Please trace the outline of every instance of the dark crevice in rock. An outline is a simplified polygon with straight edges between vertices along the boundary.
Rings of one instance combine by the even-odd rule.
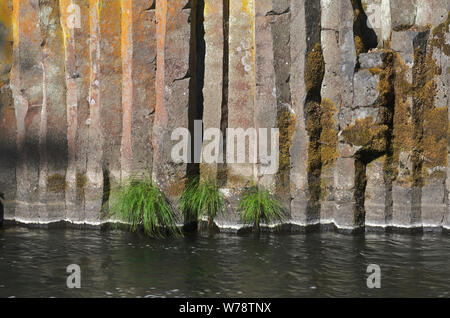
[[[152,3],[149,8],[148,8],[143,11],[149,11],[156,10],[156,0],[153,0]]]
[[[290,7],[287,8],[283,11],[279,12],[274,10],[269,11],[266,15],[267,16],[278,16],[290,13]]]
[[[201,147],[196,150],[194,140],[199,137],[194,134],[194,120],[201,120],[203,116],[203,105],[204,101],[203,92],[205,68],[205,55],[206,53],[204,35],[205,35],[204,24],[204,0],[192,0],[190,21],[191,27],[190,49],[189,64],[189,70],[187,76],[190,76],[189,89],[189,108],[188,112],[189,120],[189,130],[191,134],[191,163],[188,164],[187,169],[187,173],[188,177],[194,177],[199,175],[200,171],[200,167],[196,159],[200,158],[200,153],[195,153],[201,151]]]
[[[220,127],[223,137],[223,143],[221,149],[223,149],[223,154],[226,154],[226,130],[228,126],[228,92],[229,86],[228,82],[229,78],[229,30],[230,8],[230,0],[223,0],[223,37],[224,41],[223,56],[223,77],[222,94],[221,117],[221,122]],[[225,186],[227,182],[226,156],[223,156],[224,164],[218,164],[218,177],[217,179],[220,186]]]
[[[107,169],[103,169],[103,181],[102,200],[102,211],[103,213],[107,213],[108,211],[108,205],[107,207],[110,198],[111,192],[111,184],[109,172]]]
[[[321,14],[320,1],[312,0],[306,0],[305,4],[306,16],[307,53],[305,71],[305,83],[307,92],[305,101],[304,116],[306,124],[306,130],[309,136],[308,149],[307,176],[308,182],[309,196],[307,208],[308,219],[313,220],[319,219],[320,215],[321,180],[322,162],[320,149],[321,145],[320,139],[322,130],[321,123],[321,104],[322,100],[321,95],[322,82],[325,74],[325,64],[321,44],[321,26],[320,28]]]
[[[361,53],[365,53],[372,49],[377,47],[378,43],[377,35],[374,30],[368,27],[368,18],[364,10],[361,0],[351,0],[352,4],[354,13],[354,25],[353,29],[356,49],[358,55]]]
[[[396,98],[397,91],[396,90],[397,76],[401,77],[397,69],[396,71],[397,61],[397,54],[391,51],[388,51],[384,59],[384,70],[380,75],[379,91],[380,95],[378,101],[382,111],[381,116],[382,123],[387,127],[385,134],[386,141],[385,144],[385,152],[386,156],[383,168],[384,174],[385,198],[385,220],[386,224],[390,224],[393,219],[393,199],[392,195],[393,183],[393,166],[392,166],[394,159],[394,125]]]
[[[181,81],[186,79],[190,79],[191,78],[190,71],[189,69],[184,76],[180,78],[175,78],[172,82],[172,84],[176,82]]]
[[[191,9],[197,5],[198,0],[189,0],[186,4],[182,9],[182,10]]]
[[[366,169],[367,171],[367,164],[363,160],[367,158],[356,158],[355,163],[355,190],[354,195],[356,206],[355,204],[354,219],[354,224],[358,227],[364,226],[365,222],[365,207],[364,209],[365,201],[365,194],[367,182]]]
[[[0,227],[2,226],[4,218],[4,213],[3,200],[5,199],[4,194],[0,192]]]

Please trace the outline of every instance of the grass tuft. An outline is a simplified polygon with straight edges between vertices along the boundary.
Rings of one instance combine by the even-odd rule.
[[[244,191],[239,205],[239,209],[241,212],[241,219],[245,225],[252,225],[255,231],[259,231],[261,221],[267,224],[277,221],[282,221],[284,218],[283,209],[279,201],[266,189],[262,190],[256,186],[252,186]]]
[[[111,194],[110,215],[117,217],[125,222],[129,223],[132,231],[138,230],[141,226],[146,234],[153,237],[161,237],[166,234],[177,235],[182,235],[177,225],[177,219],[169,203],[162,192],[149,180],[142,180],[132,179],[123,183],[113,190]]]
[[[217,181],[209,179],[200,181],[198,178],[194,178],[187,186],[181,198],[181,209],[185,212],[199,220],[205,215],[208,219],[208,223],[210,227],[213,225],[214,218],[225,210],[225,202],[224,197],[219,188]]]

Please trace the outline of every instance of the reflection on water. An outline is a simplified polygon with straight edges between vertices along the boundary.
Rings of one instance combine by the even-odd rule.
[[[269,235],[253,236],[217,235],[213,237],[193,236],[160,240],[151,239],[135,234],[117,230],[111,231],[64,229],[27,229],[19,227],[0,228],[0,297],[236,297],[404,297],[409,296],[450,297],[450,235],[414,235],[378,234],[344,235],[333,233],[316,233],[304,235]],[[70,264],[78,264],[81,268],[81,289],[67,289],[66,284],[66,267]],[[378,264],[381,268],[381,290],[367,289],[366,282],[368,264]]]

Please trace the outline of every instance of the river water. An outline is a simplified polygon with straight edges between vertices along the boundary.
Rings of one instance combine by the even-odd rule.
[[[141,235],[118,230],[30,229],[15,226],[0,229],[0,297],[341,297],[450,297],[450,234],[368,234],[348,235],[331,232],[290,235],[274,235],[268,234],[240,236],[228,234],[222,234],[209,237],[196,235],[167,239],[151,239]],[[81,289],[70,289],[65,285],[68,275],[65,268],[70,264],[78,264],[81,270]],[[366,271],[369,264],[377,264],[381,269],[381,289],[368,289],[366,280],[369,275]]]

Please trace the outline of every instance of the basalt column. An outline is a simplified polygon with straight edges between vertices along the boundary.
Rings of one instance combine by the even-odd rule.
[[[190,76],[189,72],[190,32],[189,17],[191,13],[190,2],[186,0],[172,0],[166,1],[156,0],[157,40],[156,100],[155,116],[153,128],[153,144],[154,150],[152,179],[165,193],[171,202],[176,202],[184,190],[187,172],[187,165],[186,160],[174,161],[171,156],[172,148],[179,140],[171,140],[171,133],[178,128],[189,128],[189,92]]]
[[[433,10],[427,1],[418,1],[414,11],[404,13],[393,19],[392,48],[400,53],[396,69],[396,106],[394,126],[394,162],[398,168],[394,170],[395,178],[393,185],[393,224],[409,227],[434,227],[441,226],[446,217],[448,200],[446,186],[448,159],[448,149],[447,138],[448,122],[444,115],[448,114],[448,74],[442,71],[448,67],[448,52],[444,39],[448,34],[448,13],[446,0],[432,2]],[[401,10],[397,3],[391,3],[392,14]]]
[[[349,83],[342,81],[341,72],[341,54],[337,54],[340,50],[340,41],[339,37],[341,21],[340,10],[340,1],[321,0],[321,9],[322,13],[321,18],[321,40],[325,65],[325,71],[321,91],[321,130],[320,138],[321,150],[320,148],[322,166],[321,171],[321,179],[320,192],[321,208],[320,217],[322,223],[327,223],[334,220],[336,206],[334,201],[335,197],[335,188],[334,181],[335,165],[338,154],[338,109],[341,99],[340,91],[342,86],[347,86]]]
[[[227,58],[228,64],[226,71],[227,75],[226,98],[226,139],[225,153],[226,167],[226,187],[230,190],[227,194],[228,209],[224,218],[218,218],[217,223],[222,226],[235,226],[240,223],[237,208],[239,191],[243,188],[250,185],[256,181],[257,171],[256,159],[257,149],[257,137],[254,133],[255,121],[255,0],[242,1],[231,0],[224,2],[224,10],[228,19],[228,25],[226,25],[228,54]],[[223,124],[221,129],[225,128]]]
[[[121,37],[121,3],[117,1],[106,1],[90,0],[90,54],[91,68],[89,101],[90,105],[89,132],[89,148],[87,166],[86,203],[86,219],[91,222],[98,222],[101,216],[100,212],[103,206],[108,200],[111,187],[120,180],[120,156],[122,124],[122,105],[121,100],[122,84]]]
[[[10,0],[0,2],[0,155],[0,192],[4,197],[0,209],[3,207],[4,218],[13,218],[15,213],[16,183],[15,169],[16,163],[16,123],[15,114],[10,82],[10,74],[13,61],[13,30],[12,26],[13,18],[13,2]]]
[[[340,88],[339,93],[341,99],[339,103],[339,124],[341,131],[345,127],[352,123],[354,118],[352,113],[354,88],[353,83],[356,61],[355,30],[356,13],[353,6],[353,1],[347,0],[341,0],[340,6],[341,18],[339,37],[341,61],[340,65],[343,84]],[[334,182],[335,186],[335,197],[336,209],[333,220],[336,225],[343,228],[352,229],[356,226],[356,205],[355,194],[357,170],[354,148],[346,142],[341,134],[339,134],[338,155],[336,162],[335,178]]]
[[[205,66],[203,96],[203,126],[204,132],[211,128],[215,128],[218,132],[221,128],[222,116],[222,104],[224,109],[228,106],[224,103],[223,89],[229,83],[224,83],[224,68],[228,67],[224,61],[228,51],[226,46],[228,39],[225,40],[225,28],[228,28],[228,20],[224,21],[224,16],[229,15],[223,11],[229,9],[228,3],[223,3],[226,1],[208,0],[204,0],[204,39],[206,47],[205,58]],[[202,179],[214,179],[219,177],[219,163],[224,160],[223,152],[215,153],[211,148],[223,148],[223,144],[213,136],[203,134],[203,152],[216,159],[216,162],[206,162],[202,161],[200,171]]]
[[[449,64],[450,45],[449,40],[450,36],[449,27],[450,19],[449,8],[449,1],[439,0],[441,1],[432,1],[432,8],[424,1],[419,2],[416,23],[425,23],[427,19],[421,16],[425,15],[428,19],[428,24],[434,26],[430,33],[426,54],[423,61],[422,77],[419,81],[424,87],[417,92],[415,98],[424,104],[422,139],[423,151],[422,179],[421,218],[423,228],[442,226],[443,221],[448,227],[448,189],[449,184],[448,163],[448,135],[449,123],[448,119],[449,87]],[[443,14],[447,11],[447,15]]]
[[[417,181],[417,170],[418,157],[413,155],[420,151],[416,146],[416,126],[421,123],[418,106],[414,106],[413,96],[415,89],[413,85],[413,73],[417,66],[414,52],[418,52],[417,44],[427,40],[423,36],[427,34],[414,31],[394,31],[392,34],[392,48],[397,52],[395,72],[396,72],[395,86],[396,92],[394,122],[393,158],[392,163],[393,167],[392,171],[393,175],[392,190],[392,218],[386,223],[395,225],[402,224],[409,226],[419,226],[420,220],[420,202],[416,201],[420,198],[420,188]]]
[[[271,141],[271,129],[277,125],[277,93],[275,67],[275,61],[282,63],[282,58],[275,59],[274,43],[277,39],[275,32],[274,23],[276,20],[275,15],[280,14],[288,9],[288,5],[287,1],[279,1],[275,4],[274,1],[265,0],[261,1],[257,1],[255,7],[255,102],[255,126],[260,141]],[[271,171],[265,159],[260,156],[257,159],[257,172],[258,183],[262,186],[273,191],[275,190],[275,173]],[[270,154],[272,146],[270,142],[267,142],[267,149],[262,149],[260,142],[258,147],[259,151]],[[285,29],[285,35],[288,36],[288,29]],[[259,128],[264,128],[260,132]],[[278,147],[276,151],[278,154]]]
[[[291,171],[290,175],[291,193],[291,218],[293,224],[304,225],[318,223],[320,216],[320,207],[319,203],[320,191],[320,173],[321,167],[319,147],[320,141],[320,104],[321,100],[320,93],[324,70],[324,65],[320,34],[320,1],[291,1],[290,51],[291,55],[291,70],[290,87],[292,94],[292,111],[296,117],[292,146],[290,150],[290,157]]]
[[[230,14],[229,19],[229,56],[228,101],[228,128],[233,128],[236,133],[240,128],[244,131],[235,135],[227,134],[227,174],[228,187],[233,188],[243,187],[255,180],[255,173],[256,169],[255,162],[256,149],[257,145],[255,136],[251,134],[242,134],[249,128],[255,128],[255,0],[241,1],[231,0],[229,10]],[[241,150],[239,150],[239,144],[245,141],[247,145]],[[243,140],[245,135],[248,141]],[[242,162],[244,158],[246,163]]]
[[[275,192],[282,204],[287,216],[290,216],[291,201],[290,184],[290,149],[292,145],[296,119],[292,106],[290,84],[291,69],[290,34],[291,2],[287,0],[279,1],[267,1],[257,2],[256,9],[256,104],[255,113],[257,126],[265,129],[259,133],[259,141],[258,176],[260,185]],[[261,141],[267,141],[267,149],[262,148]],[[268,161],[264,157],[266,152],[272,160]],[[278,128],[278,142],[277,144],[276,131],[271,128]]]
[[[15,220],[39,222],[39,191],[40,141],[40,129],[43,100],[43,78],[41,45],[42,41],[39,20],[39,0],[26,1],[14,0],[13,5],[14,33],[13,39],[14,43],[14,61],[11,76],[11,89],[13,93],[17,134],[17,162],[16,173],[17,187]]]
[[[89,140],[89,94],[90,72],[89,39],[89,0],[60,0],[61,24],[64,34],[64,45],[67,117],[67,130],[68,152],[66,179],[66,219],[76,222],[81,222],[85,221],[84,201],[86,182],[86,173],[87,155]]]
[[[123,71],[122,88],[123,125],[121,155],[122,179],[133,177],[141,177],[150,178],[153,159],[153,151],[151,141],[155,107],[156,44],[156,27],[155,0],[138,1],[122,0],[122,67]]]
[[[54,222],[65,218],[65,201],[67,158],[67,119],[66,96],[66,87],[64,67],[64,49],[63,34],[60,22],[60,9],[58,0],[39,0],[39,25],[43,41],[42,45],[43,91],[43,102],[41,112],[41,118],[39,138],[40,152],[39,191],[40,203],[39,216],[42,221]]]

